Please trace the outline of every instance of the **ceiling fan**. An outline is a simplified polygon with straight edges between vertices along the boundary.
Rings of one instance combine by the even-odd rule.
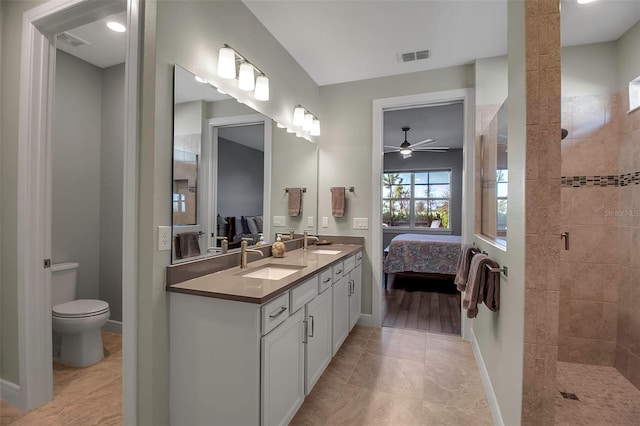
[[[434,144],[436,141],[430,138],[417,142],[412,144],[407,141],[407,133],[410,129],[410,127],[402,127],[402,131],[404,131],[405,135],[404,142],[399,146],[394,146],[384,145],[385,151],[396,152],[400,152],[404,159],[411,157],[412,152],[416,151],[441,152],[445,152],[450,148],[446,147],[439,147],[427,146]]]

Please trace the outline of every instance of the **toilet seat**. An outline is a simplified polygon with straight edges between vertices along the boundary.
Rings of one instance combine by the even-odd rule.
[[[107,302],[101,300],[87,299],[80,299],[63,303],[53,306],[52,311],[52,316],[60,318],[84,318],[101,315],[109,311],[109,306]]]

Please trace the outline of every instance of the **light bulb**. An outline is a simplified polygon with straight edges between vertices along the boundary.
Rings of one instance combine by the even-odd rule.
[[[254,68],[250,63],[244,62],[240,65],[239,74],[239,80],[238,85],[239,89],[247,91],[251,91],[255,89]]]
[[[264,75],[259,75],[256,80],[255,84],[255,88],[254,97],[256,100],[263,101],[269,101],[269,79]]]
[[[311,130],[314,117],[312,114],[308,113],[304,115],[304,122],[302,128],[305,131],[309,131]]]
[[[219,77],[226,79],[235,79],[236,75],[235,56],[233,49],[225,47],[219,49],[218,65],[217,72]]]
[[[108,21],[106,25],[112,31],[121,33],[126,31],[126,27],[120,23],[113,21]]]
[[[320,121],[314,117],[312,125],[310,132],[310,135],[313,136],[319,136],[320,134]]]
[[[302,106],[298,106],[294,109],[293,120],[293,125],[297,126],[301,126],[304,124],[305,118],[305,110]]]

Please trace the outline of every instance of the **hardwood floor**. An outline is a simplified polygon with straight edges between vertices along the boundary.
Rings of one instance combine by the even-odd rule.
[[[419,276],[400,274],[390,274],[387,288],[383,289],[384,295],[383,311],[384,315],[383,326],[388,327],[414,329],[433,332],[461,335],[460,301],[460,293],[456,291],[451,279],[445,278],[427,278]]]

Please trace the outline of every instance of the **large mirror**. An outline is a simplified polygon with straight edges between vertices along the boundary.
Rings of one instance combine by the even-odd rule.
[[[250,245],[272,243],[276,233],[289,234],[292,229],[297,235],[306,230],[316,232],[317,192],[317,145],[277,127],[272,120],[225,94],[221,94],[210,84],[176,64],[174,72],[173,172],[172,191],[172,263],[222,254],[224,238],[229,251],[237,250],[243,238],[248,238]],[[299,211],[289,210],[290,189],[300,188]]]
[[[481,201],[481,233],[493,239],[502,246],[506,247],[508,192],[508,173],[507,152],[508,148],[507,125],[507,102],[505,101],[482,134],[481,157],[481,177],[482,184]]]

